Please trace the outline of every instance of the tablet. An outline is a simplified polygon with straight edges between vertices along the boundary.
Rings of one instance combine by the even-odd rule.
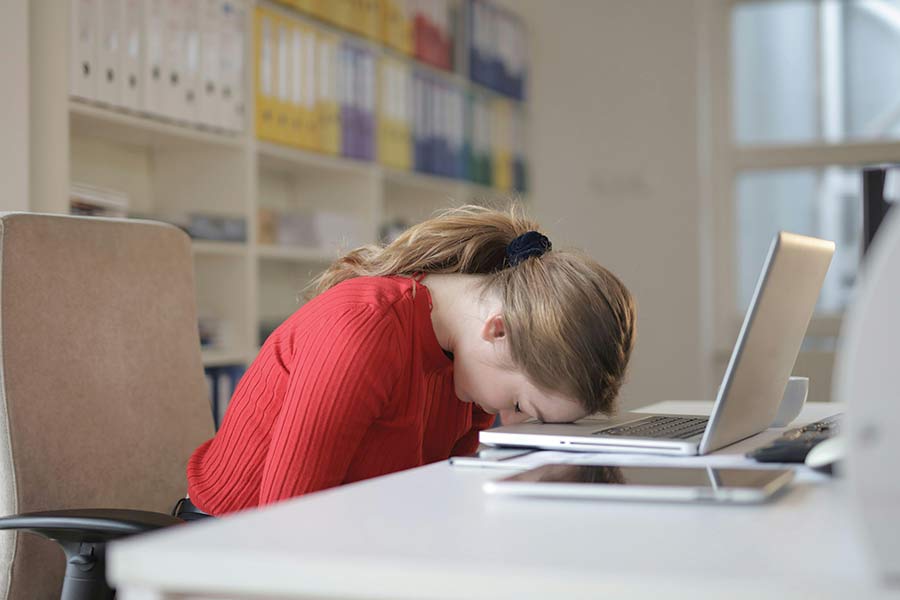
[[[767,501],[793,479],[793,471],[782,469],[747,469],[739,468],[614,466],[559,464],[549,464],[501,479],[486,482],[483,486],[485,493],[499,495],[622,500],[693,502],[754,503]]]

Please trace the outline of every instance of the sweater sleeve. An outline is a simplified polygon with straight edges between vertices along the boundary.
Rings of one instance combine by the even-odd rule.
[[[472,426],[455,444],[450,455],[455,456],[474,454],[477,450],[479,445],[479,432],[492,426],[496,417],[483,411],[477,407],[473,407]]]
[[[316,324],[313,331],[301,332],[304,338],[292,363],[283,406],[274,424],[271,441],[263,467],[259,501],[260,505],[339,485],[344,481],[350,463],[371,424],[380,416],[397,376],[397,322],[391,313],[385,314],[367,305],[353,305],[332,318]]]

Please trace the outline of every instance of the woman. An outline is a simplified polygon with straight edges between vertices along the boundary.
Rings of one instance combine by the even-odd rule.
[[[199,510],[217,516],[475,451],[479,431],[491,426],[497,413],[532,417],[548,422],[569,422],[597,412],[610,413],[624,376],[634,340],[635,310],[630,293],[614,275],[583,254],[553,250],[550,241],[515,208],[506,212],[465,205],[412,227],[386,247],[361,247],[338,260],[317,280],[317,295],[297,311],[270,336],[238,386],[217,435],[194,451],[187,468],[189,498]]]

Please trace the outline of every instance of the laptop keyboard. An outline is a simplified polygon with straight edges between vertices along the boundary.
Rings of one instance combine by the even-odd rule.
[[[693,417],[665,416],[651,416],[637,421],[595,432],[594,435],[603,435],[671,439],[686,439],[703,433],[709,418]]]

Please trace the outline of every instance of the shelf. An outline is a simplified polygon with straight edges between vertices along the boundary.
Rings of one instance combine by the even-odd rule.
[[[311,263],[330,263],[338,258],[337,252],[325,249],[284,246],[266,245],[261,245],[257,247],[257,256],[262,259]]]
[[[416,189],[433,193],[445,194],[454,199],[470,185],[467,181],[432,175],[425,174],[413,171],[406,171],[390,167],[382,167],[385,185]]]
[[[354,174],[364,177],[376,176],[378,172],[378,165],[372,162],[322,154],[314,152],[280,145],[264,141],[256,140],[256,148],[260,167],[286,172],[308,169],[322,170],[345,174]]]
[[[201,352],[203,365],[206,367],[211,367],[238,364],[246,364],[254,358],[255,354],[248,351],[243,352],[234,350],[208,349],[203,349]]]
[[[244,133],[215,132],[188,125],[183,125],[155,118],[133,114],[90,104],[76,99],[69,99],[70,131],[75,135],[96,138],[141,147],[158,149],[192,146],[218,147],[228,149],[241,149],[247,144]]]
[[[527,201],[525,195],[512,190],[503,190],[464,180],[460,180],[414,172],[400,170],[383,166],[382,171],[385,184],[387,188],[397,188],[442,195],[452,201],[468,201],[472,199],[480,200],[509,199],[513,198]]]
[[[528,205],[528,196],[516,190],[501,190],[501,189],[470,182],[468,186],[471,195],[479,199],[499,199],[509,200],[516,199]]]
[[[219,242],[203,240],[192,240],[192,250],[195,255],[212,256],[226,256],[243,257],[247,255],[248,247],[246,243],[238,242]]]
[[[330,171],[336,173],[350,173],[365,177],[382,177],[386,185],[443,194],[453,199],[467,192],[473,194],[493,197],[514,195],[514,193],[464,180],[382,166],[376,162],[364,161],[342,157],[326,155],[263,141],[256,141],[260,167],[283,172],[295,172],[305,170]]]

